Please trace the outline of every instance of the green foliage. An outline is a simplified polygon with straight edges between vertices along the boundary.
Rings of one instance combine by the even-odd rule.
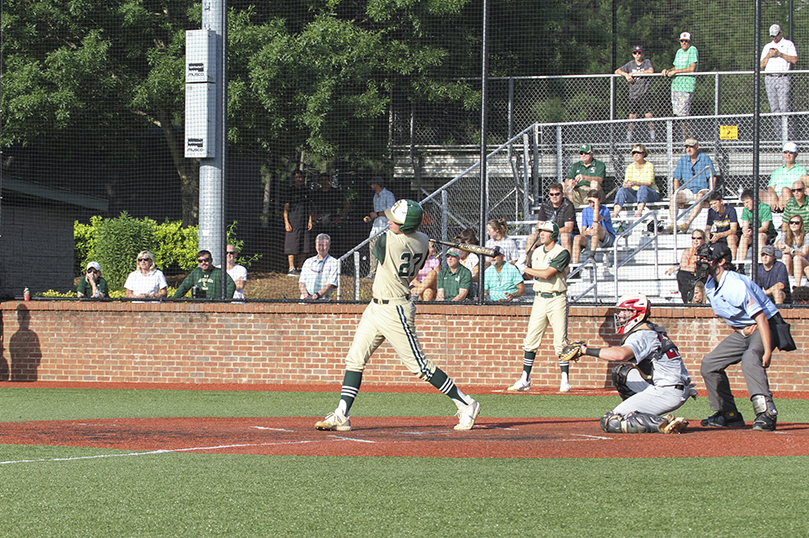
[[[122,212],[118,218],[105,220],[100,225],[97,238],[96,249],[98,260],[102,268],[102,273],[107,280],[110,289],[120,289],[133,269],[133,262],[140,251],[145,250],[153,251],[155,244],[152,221],[148,219],[141,220],[130,217],[127,212]]]
[[[155,242],[155,246],[153,251],[156,267],[163,269],[175,264],[185,271],[191,270],[197,266],[196,255],[199,249],[198,234],[198,226],[183,226],[181,221],[166,221],[159,225],[153,221],[153,234]]]
[[[237,252],[241,253],[244,245],[244,241],[237,239],[237,235],[236,230],[238,222],[235,221],[229,225],[227,231],[227,244],[233,244]],[[253,263],[261,259],[262,255],[260,254],[255,254],[246,257],[244,256],[240,256],[236,258],[236,263],[241,265],[248,269],[250,268]]]
[[[78,221],[74,221],[74,274],[82,274],[86,266],[87,262],[96,260],[96,246],[98,234],[103,218],[99,216],[93,216],[90,220],[90,224],[84,224]]]

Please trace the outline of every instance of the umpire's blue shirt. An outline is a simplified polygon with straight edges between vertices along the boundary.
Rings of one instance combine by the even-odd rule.
[[[746,276],[733,271],[726,271],[722,274],[719,284],[710,275],[705,285],[706,296],[716,314],[734,328],[741,328],[756,324],[754,317],[763,310],[768,319],[778,313],[778,309],[764,293],[763,289]]]

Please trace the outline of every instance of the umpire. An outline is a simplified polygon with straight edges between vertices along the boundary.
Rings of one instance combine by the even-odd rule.
[[[770,364],[774,347],[769,320],[781,318],[778,310],[765,294],[762,289],[749,278],[734,271],[731,262],[733,257],[730,249],[724,242],[700,246],[697,253],[697,276],[708,275],[705,287],[707,297],[716,315],[725,321],[734,331],[702,359],[701,372],[708,393],[710,406],[714,414],[700,422],[705,427],[744,427],[744,421],[736,407],[726,371],[729,366],[741,362],[741,367],[756,416],[751,429],[758,431],[776,431],[777,413],[769,386],[767,370]]]

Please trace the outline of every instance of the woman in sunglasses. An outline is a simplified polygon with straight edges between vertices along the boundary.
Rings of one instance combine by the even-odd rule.
[[[163,273],[155,267],[154,259],[152,253],[144,250],[137,255],[136,265],[137,269],[130,274],[125,283],[126,297],[131,298],[151,297],[154,298],[165,298],[167,295],[167,282]]]
[[[782,233],[776,241],[775,246],[783,252],[783,262],[787,267],[788,272],[794,277],[796,286],[801,286],[803,276],[806,274],[809,279],[809,263],[806,258],[809,257],[809,235],[805,230],[802,218],[798,213],[790,217]]]
[[[622,207],[627,202],[637,202],[635,218],[641,217],[646,203],[657,202],[660,198],[655,182],[654,164],[645,160],[649,153],[643,144],[637,144],[631,148],[632,157],[634,162],[626,168],[624,181],[622,187],[617,191],[612,216],[613,220],[619,217]]]
[[[704,230],[700,229],[695,229],[691,235],[691,247],[684,249],[679,267],[672,267],[667,270],[665,274],[670,275],[677,271],[677,279],[679,292],[683,303],[692,303],[695,285],[698,281],[695,274],[696,268],[696,263],[697,249],[706,244],[706,234]]]
[[[77,298],[104,298],[108,296],[108,285],[106,281],[101,275],[100,263],[93,261],[88,263],[85,275],[82,276],[77,286]]]

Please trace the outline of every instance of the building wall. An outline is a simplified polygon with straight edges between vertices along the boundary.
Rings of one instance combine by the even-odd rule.
[[[244,304],[140,303],[77,301],[0,302],[3,342],[0,358],[0,371],[10,371],[13,381],[141,382],[146,383],[240,383],[279,384],[288,383],[341,384],[346,354],[365,305],[339,304],[255,303]],[[522,341],[530,312],[530,307],[421,305],[418,310],[417,324],[420,340],[428,357],[450,374],[460,386],[479,385],[505,389],[520,375],[522,361]],[[698,389],[703,388],[699,370],[700,358],[729,333],[729,328],[715,317],[709,308],[654,308],[654,320],[668,328],[669,334],[679,346]],[[799,352],[775,354],[769,373],[773,391],[809,391],[809,369],[802,352],[809,344],[809,331],[805,330],[809,309],[782,310],[783,317],[791,324]],[[597,347],[616,344],[611,310],[604,307],[571,307],[569,333],[571,339],[582,339]],[[405,370],[387,343],[382,345],[370,362],[363,382],[380,385],[422,383]],[[574,389],[610,387],[610,364],[588,357],[570,367]],[[558,364],[548,334],[540,349],[532,378],[535,388],[558,389]],[[730,368],[732,387],[740,398],[747,396],[739,367]]]

